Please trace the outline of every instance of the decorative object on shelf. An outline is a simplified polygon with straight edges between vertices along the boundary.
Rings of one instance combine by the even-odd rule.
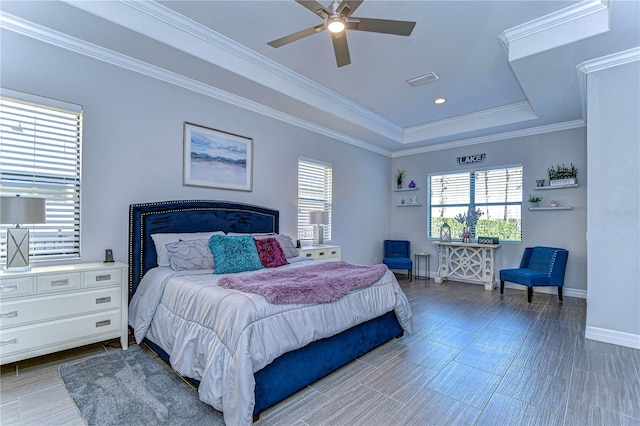
[[[413,195],[415,196],[411,196],[411,204],[416,204],[418,203],[417,198],[417,196]]]
[[[479,236],[477,240],[478,244],[490,244],[495,245],[499,244],[499,237],[481,237]]]
[[[577,180],[577,168],[572,162],[569,167],[565,166],[564,164],[555,166],[551,166],[548,170],[549,182],[549,186],[556,186],[571,185],[576,184]]]
[[[183,185],[246,191],[252,191],[253,139],[185,122],[184,131]]]
[[[558,207],[558,202],[555,200],[551,200],[549,203],[549,207],[554,207],[552,208]]]
[[[451,237],[451,229],[447,222],[444,222],[440,228],[440,241],[443,242],[451,242],[452,238]]]
[[[404,205],[405,203],[405,199],[403,199],[405,198],[401,199],[401,204]]]
[[[413,189],[417,186],[416,185],[414,181],[412,179],[408,185],[408,188]]]
[[[536,180],[536,187],[543,187],[544,185],[545,179],[540,179]]]
[[[324,244],[324,226],[327,221],[327,211],[310,211],[309,214],[309,223],[314,225],[313,241],[312,245],[317,247]]]
[[[397,186],[397,189],[401,189],[403,184],[404,178],[406,174],[406,170],[404,169],[397,169],[396,171],[395,178]]]
[[[103,262],[106,263],[114,263],[114,260],[113,253],[112,249],[105,249],[105,258]]]
[[[530,194],[528,198],[528,202],[532,204],[530,205],[533,207],[537,207],[542,199],[542,197],[538,196],[534,196]]]
[[[24,197],[17,195],[14,197],[0,197],[0,223],[5,224],[15,224],[16,228],[11,228],[7,227],[6,246],[6,270],[9,272],[21,272],[30,270],[29,259],[29,228],[20,228],[20,224],[34,224],[46,222],[46,202],[44,198]]]
[[[460,237],[462,238],[464,242],[470,242],[470,240],[473,236],[475,231],[475,227],[479,218],[483,213],[480,209],[476,209],[469,207],[466,214],[458,214],[455,218],[458,222],[464,226],[464,230]],[[464,241],[466,237],[467,241]]]

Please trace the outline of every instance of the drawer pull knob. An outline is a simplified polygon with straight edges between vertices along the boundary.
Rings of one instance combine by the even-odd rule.
[[[108,297],[104,297],[96,298],[96,304],[108,303],[111,302],[111,298],[109,295]]]
[[[332,251],[331,254],[334,255],[337,253],[336,251]]]
[[[69,284],[69,279],[59,279],[61,280],[57,280],[51,281],[51,286],[55,287],[58,286],[65,286]]]
[[[16,285],[0,285],[0,291],[5,292],[9,292],[18,290],[18,286]]]
[[[102,320],[104,321],[100,321],[96,322],[96,327],[100,327],[107,326],[111,324],[111,320]]]
[[[306,257],[312,257],[312,254],[308,253],[307,252]]]
[[[105,274],[101,275],[97,275],[95,279],[97,280],[95,281],[107,281],[111,280],[111,274]]]
[[[0,318],[4,319],[9,318],[13,318],[18,316],[18,312],[16,309],[15,311],[11,311],[4,313],[0,313]]]
[[[319,256],[324,256],[325,254],[325,252],[319,252]]]
[[[18,339],[17,337],[12,339],[6,340],[0,340],[0,346],[4,346],[12,344],[16,344],[18,343]]]

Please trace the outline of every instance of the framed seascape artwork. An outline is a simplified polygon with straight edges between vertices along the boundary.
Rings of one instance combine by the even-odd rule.
[[[184,127],[184,150],[183,185],[247,191],[252,191],[253,139],[185,122]]]

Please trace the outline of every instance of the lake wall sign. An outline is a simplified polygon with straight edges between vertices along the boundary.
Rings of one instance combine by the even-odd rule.
[[[457,161],[459,165],[464,165],[481,163],[485,160],[486,156],[486,154],[482,153],[484,154],[478,154],[466,156],[457,157]]]

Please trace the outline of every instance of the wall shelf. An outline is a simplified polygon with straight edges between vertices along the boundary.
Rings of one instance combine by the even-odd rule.
[[[577,184],[558,185],[556,186],[550,186],[534,187],[534,190],[546,190],[555,189],[570,188],[574,188],[579,186],[579,184],[575,183]]]
[[[395,206],[400,207],[415,207],[423,205],[420,203],[406,203],[404,204],[398,204]]]
[[[544,211],[555,210],[570,210],[574,208],[570,206],[560,206],[558,207],[529,207],[528,210],[533,211],[539,211],[546,210]]]
[[[411,191],[415,191],[420,189],[419,187],[415,187],[413,188],[409,188],[393,189],[394,192],[402,192]]]

